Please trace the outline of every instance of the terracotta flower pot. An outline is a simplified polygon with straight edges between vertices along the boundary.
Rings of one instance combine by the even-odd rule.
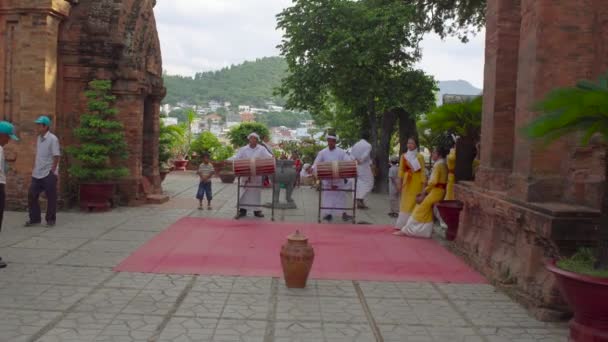
[[[224,183],[230,184],[233,183],[236,178],[235,174],[232,172],[226,171],[222,171],[218,173],[220,180]]]
[[[459,215],[462,210],[464,205],[461,201],[453,200],[448,200],[442,201],[436,204],[437,207],[442,219],[447,224],[446,238],[448,241],[452,241],[456,238],[459,225]]]
[[[308,239],[298,231],[293,234],[289,235],[287,243],[283,245],[280,253],[281,263],[287,288],[304,288],[314,260],[314,250],[310,244],[308,244]]]
[[[115,192],[115,184],[105,183],[84,183],[79,185],[80,205],[80,209],[84,211],[105,211],[110,210]]]
[[[555,265],[555,261],[552,261],[546,265],[547,269],[555,275],[560,291],[574,313],[574,317],[569,322],[571,340],[575,342],[608,342],[608,278],[602,278],[584,275],[567,271],[559,268]]]
[[[173,161],[175,168],[175,170],[178,171],[186,171],[186,167],[188,163],[188,160],[175,160]]]

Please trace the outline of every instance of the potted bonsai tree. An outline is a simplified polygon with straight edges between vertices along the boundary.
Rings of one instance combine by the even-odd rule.
[[[173,155],[176,148],[180,145],[183,140],[183,130],[178,126],[173,125],[167,126],[161,120],[159,130],[159,170],[162,183],[166,176],[173,168],[171,165],[170,160]]]
[[[604,186],[600,222],[600,236],[595,253],[590,249],[581,249],[573,256],[549,263],[546,268],[556,276],[558,286],[566,301],[574,312],[574,316],[570,323],[570,338],[575,341],[608,341],[608,186]],[[580,81],[573,87],[555,89],[537,104],[537,109],[543,113],[526,127],[526,133],[531,137],[544,138],[549,142],[566,134],[574,132],[582,133],[582,141],[586,144],[593,140],[605,145],[608,141],[608,75],[602,75],[597,82],[587,81]],[[604,182],[608,184],[608,155],[604,156]]]
[[[80,126],[73,130],[74,135],[79,141],[78,145],[68,147],[66,151],[74,160],[68,170],[69,174],[77,181],[79,188],[79,198],[81,210],[109,210],[116,187],[117,180],[130,174],[128,169],[119,163],[128,157],[123,125],[116,117],[117,111],[113,106],[116,97],[111,94],[111,80],[95,80],[90,82],[88,89],[85,93],[88,111],[80,117]]]
[[[212,163],[214,167],[216,173],[220,179],[224,183],[233,183],[236,178],[233,169],[233,164],[227,160],[234,155],[235,151],[231,146],[225,145],[219,145],[221,146],[214,147],[211,151]]]
[[[188,163],[187,156],[189,156],[192,140],[193,135],[192,132],[192,125],[195,119],[196,115],[194,111],[190,109],[187,112],[187,121],[179,125],[183,134],[183,139],[177,149],[177,153],[176,157],[173,161],[175,170],[181,171],[185,171]]]

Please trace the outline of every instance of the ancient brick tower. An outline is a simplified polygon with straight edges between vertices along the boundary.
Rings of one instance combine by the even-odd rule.
[[[10,181],[7,185],[9,206],[24,207],[27,201],[27,190],[30,180],[35,144],[34,119],[43,112],[53,118],[53,128],[64,147],[75,142],[70,131],[79,124],[79,116],[85,109],[83,90],[91,79],[112,79],[120,119],[125,125],[130,157],[128,163],[131,175],[120,184],[124,201],[135,203],[145,200],[146,194],[160,193],[160,180],[158,166],[158,143],[159,105],[165,93],[162,78],[162,62],[153,9],[156,0],[1,0],[0,5],[0,91],[4,98],[0,108],[0,118],[14,122],[22,141],[12,145],[9,152],[15,154],[17,158],[11,165]],[[64,155],[60,167],[63,180],[67,179],[66,168],[70,160]],[[74,191],[69,191],[66,181],[62,185],[64,198],[68,198]]]
[[[457,245],[491,279],[507,284],[532,308],[539,318],[550,318],[563,308],[553,277],[544,269],[544,261],[559,254],[568,254],[580,245],[593,243],[597,236],[599,210],[606,181],[603,177],[604,147],[594,145],[581,147],[579,137],[568,137],[548,147],[528,139],[519,130],[537,114],[531,110],[532,105],[554,87],[573,85],[582,78],[593,79],[608,71],[608,1],[558,0],[488,0],[486,38],[484,89],[484,107],[482,125],[481,166],[475,183],[458,184],[457,197],[465,203]]]

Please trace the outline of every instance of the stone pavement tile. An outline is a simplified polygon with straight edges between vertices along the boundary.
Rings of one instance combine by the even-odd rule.
[[[196,278],[192,291],[215,292],[221,292],[230,293],[237,277],[225,276],[211,276],[203,275]]]
[[[272,277],[236,277],[231,293],[252,294],[256,294],[269,295],[271,290],[272,281]]]
[[[426,327],[418,325],[408,325],[404,324],[394,325],[378,325],[381,334],[385,342],[440,342],[435,340],[434,340],[427,330]],[[444,342],[452,341],[451,339]]]
[[[140,290],[130,289],[102,288],[90,295],[77,305],[74,311],[79,312],[113,313],[119,313],[136,297]]]
[[[401,292],[403,296],[407,299],[443,299],[442,294],[430,283],[408,282],[404,282],[400,283],[395,283],[395,285]]]
[[[40,294],[26,294],[28,293],[10,296],[0,296],[0,307],[10,308],[8,307],[37,310],[64,310],[68,308],[79,300],[87,295],[91,292],[92,288],[58,285],[52,285]]]
[[[231,293],[229,297],[222,315],[222,318],[232,318],[246,320],[254,319],[258,320],[267,318],[270,307],[270,295],[244,294],[237,294]]]
[[[545,328],[498,328],[496,327],[480,328],[480,335],[486,338],[487,341],[494,342],[568,342],[569,331],[567,325],[567,324],[560,325],[556,324]]]
[[[497,327],[530,328],[534,327],[539,328],[545,327],[546,323],[538,321],[529,315],[525,309],[516,303],[508,301],[453,301],[459,311],[463,313],[474,325],[482,327]]]
[[[360,281],[359,285],[363,293],[366,298],[404,298],[400,290],[395,283],[391,282],[380,282],[364,281]]]
[[[321,314],[323,322],[344,322],[348,323],[363,322],[367,322],[367,318],[366,316],[359,298],[337,297],[320,297]]]
[[[357,297],[357,293],[351,280],[317,280],[317,288],[319,296],[342,297]]]
[[[78,247],[84,243],[89,240],[85,238],[53,237],[40,237],[36,236],[28,239],[24,241],[14,245],[11,247],[19,248],[42,249],[50,249],[69,250],[74,249]]]
[[[285,283],[284,279],[279,279],[278,286],[278,295],[295,296],[302,296],[309,297],[318,296],[317,281],[309,279],[305,288],[288,288]]]
[[[60,315],[62,313],[56,312],[48,312],[7,309],[0,309],[0,339],[4,342],[26,342],[42,328]]]
[[[163,317],[159,316],[152,316],[130,315],[122,314],[115,317],[96,338],[94,342],[146,342],[150,341],[151,337],[155,335],[158,327],[163,322]]]
[[[471,327],[453,327],[437,326],[427,327],[427,329],[431,337],[436,341],[443,341],[466,342],[484,342],[483,338]]]
[[[0,284],[0,297],[5,296],[11,296],[18,295],[37,296],[43,293],[53,285],[47,284],[25,283],[20,282],[16,282],[2,281]]]
[[[101,251],[79,250],[74,250],[67,255],[55,261],[54,264],[61,265],[91,266],[94,267],[114,267],[127,257],[131,253],[127,252],[109,252]]]
[[[43,233],[39,234],[40,237],[51,238],[77,238],[90,239],[95,238],[100,236],[110,229],[110,227],[95,227],[97,228],[90,227],[76,228],[57,227],[48,230]]]
[[[151,273],[140,273],[122,272],[118,272],[113,278],[104,285],[104,287],[109,288],[111,287],[122,288],[143,289],[156,275]]]
[[[24,229],[21,227],[18,229],[7,229],[7,227],[3,224],[2,231],[0,234],[0,247],[7,247],[29,239],[33,236],[37,236],[43,232],[42,230],[30,229]]]
[[[24,276],[21,281],[26,283],[49,284],[66,285],[92,287],[96,286],[112,275],[112,271],[108,268],[82,267],[66,266],[50,265],[46,265]]]
[[[2,281],[6,281],[16,283],[21,282],[22,279],[27,276],[31,273],[45,266],[41,265],[33,264],[12,264],[8,263],[7,259],[3,258],[4,261],[7,261],[8,265],[6,268],[0,269],[0,276]]]
[[[145,285],[144,289],[157,290],[166,290],[178,292],[178,293],[185,289],[185,288],[194,276],[188,275],[156,274],[152,279],[152,280]]]
[[[100,237],[100,239],[107,240],[130,241],[148,241],[159,233],[153,231],[131,230],[113,230],[106,233]]]
[[[95,240],[84,245],[80,247],[80,250],[83,250],[95,252],[123,252],[129,254],[134,251],[141,246],[145,242],[141,241],[134,241],[104,240]]]
[[[289,321],[321,321],[322,318],[319,297],[314,296],[310,297],[298,296],[290,296],[280,295],[277,297],[276,316],[276,320]]]
[[[414,325],[423,323],[415,313],[409,304],[403,299],[366,298],[368,306],[377,324],[396,324],[396,325],[407,322]]]
[[[353,323],[349,324],[341,323],[323,323],[323,332],[326,342],[366,342],[375,341],[375,338],[369,324],[363,323]]]
[[[266,328],[267,324],[272,324],[272,322],[248,320],[231,320],[221,319],[216,328],[212,341],[217,342],[263,342],[265,337]]]
[[[217,319],[185,318],[179,317],[172,317],[160,335],[158,342],[195,342],[210,341],[212,337],[218,322]]]
[[[128,314],[151,315],[166,315],[174,306],[179,296],[179,292],[172,290],[154,290],[144,289],[123,309],[122,313]]]
[[[55,327],[47,332],[41,337],[35,341],[40,342],[94,342],[96,337],[100,333],[102,328],[97,329],[65,328]]]
[[[414,300],[408,299],[407,301],[410,307],[423,325],[443,326],[454,327],[465,326],[468,324],[465,320],[458,312],[453,309],[447,301],[439,300]]]
[[[65,341],[84,342],[92,342],[112,320],[114,314],[90,313],[70,313],[56,324],[52,329],[47,332],[39,339],[36,341],[47,342],[61,342]]]
[[[440,291],[446,294],[450,300],[459,300],[457,301],[470,300],[495,301],[510,301],[510,298],[503,293],[497,290],[494,286],[487,284],[436,284]]]
[[[323,335],[322,322],[302,322],[294,321],[292,322],[276,322],[274,332],[274,342],[318,342],[324,340]]]
[[[205,292],[200,292],[190,291],[186,296],[174,315],[181,316],[200,317],[213,318],[217,318],[221,316],[227,301],[229,294],[227,293]]]
[[[47,264],[68,252],[68,250],[33,248],[23,248],[5,247],[0,249],[0,255],[6,263],[7,262],[11,268],[11,264],[21,264],[25,263],[32,264]],[[16,265],[13,267],[21,267],[21,265]],[[0,270],[0,272],[4,272],[4,270]]]

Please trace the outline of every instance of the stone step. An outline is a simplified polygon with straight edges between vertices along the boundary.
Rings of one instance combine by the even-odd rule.
[[[168,197],[170,196],[159,194],[151,194],[146,196],[146,202],[149,204],[162,204],[168,202],[170,198]]]

